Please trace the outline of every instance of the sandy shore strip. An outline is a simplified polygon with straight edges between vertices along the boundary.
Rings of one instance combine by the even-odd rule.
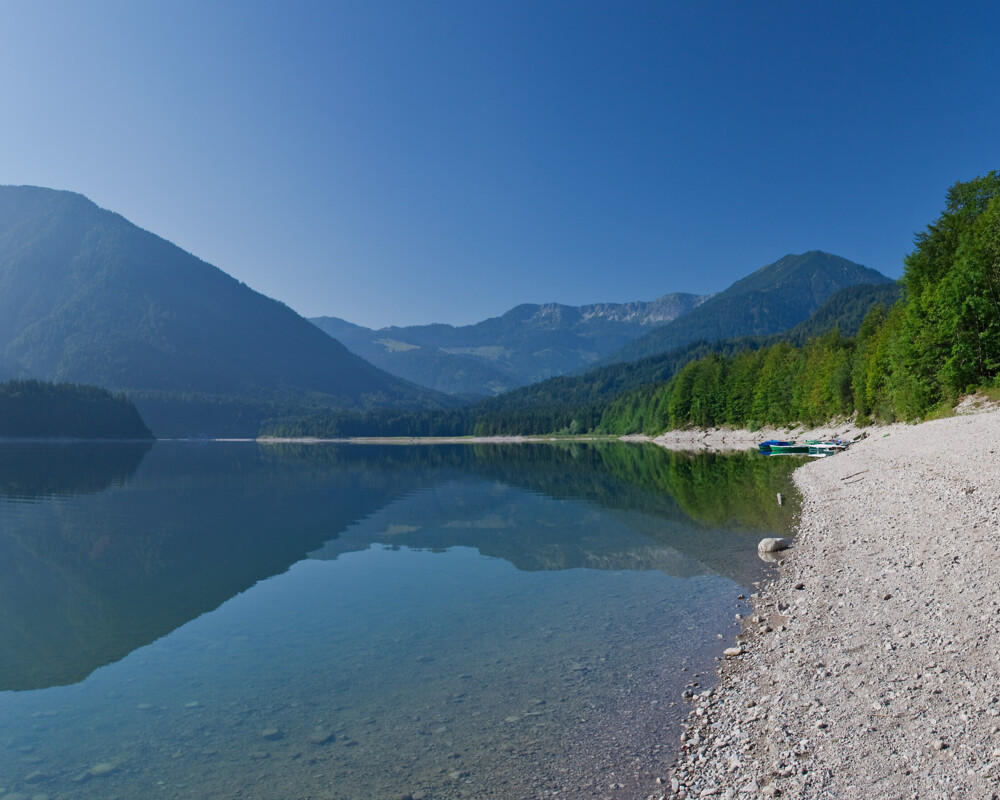
[[[764,428],[756,430],[720,428],[700,429],[685,429],[666,432],[655,437],[639,434],[621,436],[620,441],[643,442],[653,442],[671,450],[722,452],[737,450],[757,449],[759,442],[770,440],[803,441],[809,439],[840,439],[851,441],[871,435],[878,427],[858,428],[851,420],[815,428],[803,426],[782,429]]]
[[[692,697],[693,708],[681,736],[682,750],[663,797],[782,798],[997,798],[1000,794],[1000,458],[1000,412],[992,411],[909,426],[880,427],[845,453],[808,463],[794,474],[804,499],[800,529],[775,581],[753,597],[755,608],[736,644],[742,653],[725,658],[717,686]]]

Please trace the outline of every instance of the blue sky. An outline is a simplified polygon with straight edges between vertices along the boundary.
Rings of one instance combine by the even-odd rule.
[[[938,215],[948,186],[1000,167],[1000,2],[784,2],[777,1],[515,2],[456,0],[285,2],[5,0],[0,4],[0,182],[76,190],[309,316],[334,315],[365,325],[475,322],[525,302],[582,303],[650,299],[671,291],[711,292],[788,253],[822,248],[898,277],[915,233]]]

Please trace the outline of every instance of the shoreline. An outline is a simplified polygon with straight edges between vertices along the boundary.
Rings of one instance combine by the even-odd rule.
[[[795,471],[794,478],[804,500],[795,540],[774,580],[751,597],[755,609],[720,667],[717,685],[694,697],[665,797],[674,798],[996,798],[1000,792],[1000,604],[1000,565],[994,540],[1000,520],[1000,410],[985,411],[912,425],[869,428],[869,436],[836,457],[812,461]]]
[[[752,449],[756,450],[760,442],[770,439],[794,440],[809,439],[841,439],[853,441],[866,438],[881,430],[881,426],[858,427],[850,420],[844,420],[817,427],[799,426],[784,428],[763,428],[756,430],[721,428],[673,430],[653,437],[641,434],[621,436],[620,441],[650,442],[671,450],[721,452]]]
[[[864,438],[881,429],[878,425],[860,428],[848,420],[841,423],[812,428],[803,426],[782,429],[764,428],[757,430],[721,428],[713,429],[690,429],[671,431],[653,437],[644,434],[612,435],[559,435],[445,436],[350,437],[338,438],[306,437],[277,437],[267,436],[235,441],[254,441],[260,444],[393,444],[402,445],[425,444],[510,444],[596,442],[615,441],[637,443],[652,443],[668,449],[691,452],[707,451],[711,452],[756,449],[760,441],[773,438],[794,439],[810,438],[823,439],[836,438],[849,439]]]
[[[420,437],[362,437],[340,438],[302,437],[258,437],[252,440],[260,444],[389,444],[393,445],[438,444],[520,444],[543,443],[576,442],[619,441],[618,437],[608,436],[535,436],[513,435],[512,436]]]

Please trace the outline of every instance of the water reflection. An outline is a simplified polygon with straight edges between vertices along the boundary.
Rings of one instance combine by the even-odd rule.
[[[409,795],[440,800],[544,795],[601,796],[613,782],[619,798],[647,798],[670,759],[681,691],[733,632],[736,595],[767,568],[754,555],[759,534],[785,531],[795,507],[777,507],[776,492],[790,496],[786,462],[754,456],[690,457],[632,445],[389,447],[160,443],[111,469],[102,455],[52,481],[42,469],[11,472],[0,510],[0,690],[0,713],[0,792],[86,799],[112,797],[311,797],[350,800]]]
[[[83,442],[2,442],[0,446],[0,497],[13,499],[32,500],[47,497],[97,493],[113,487],[123,486],[133,475],[152,446],[152,442],[109,442],[105,443]]]
[[[0,505],[0,690],[33,689],[78,682],[97,668],[155,640],[306,557],[334,558],[379,544],[440,551],[465,545],[524,570],[602,569],[657,570],[680,577],[717,573],[745,585],[760,576],[759,562],[751,557],[760,530],[784,530],[795,508],[773,501],[778,490],[789,496],[787,462],[753,456],[689,456],[633,445],[383,447],[160,443],[149,453],[149,445],[20,445],[0,449],[0,491],[10,499]],[[606,516],[589,525],[576,509],[565,520],[541,510],[535,496],[591,505]],[[344,532],[381,512],[375,523]],[[488,490],[467,491],[471,481]]]

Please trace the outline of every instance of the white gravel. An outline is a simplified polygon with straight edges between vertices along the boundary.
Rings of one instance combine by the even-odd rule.
[[[794,474],[805,501],[798,533],[775,581],[754,598],[756,613],[747,620],[738,642],[742,654],[726,657],[715,689],[694,699],[679,758],[662,796],[738,798],[961,798],[987,800],[1000,794],[1000,412],[991,411],[909,426],[878,428],[843,454],[809,463]]]

